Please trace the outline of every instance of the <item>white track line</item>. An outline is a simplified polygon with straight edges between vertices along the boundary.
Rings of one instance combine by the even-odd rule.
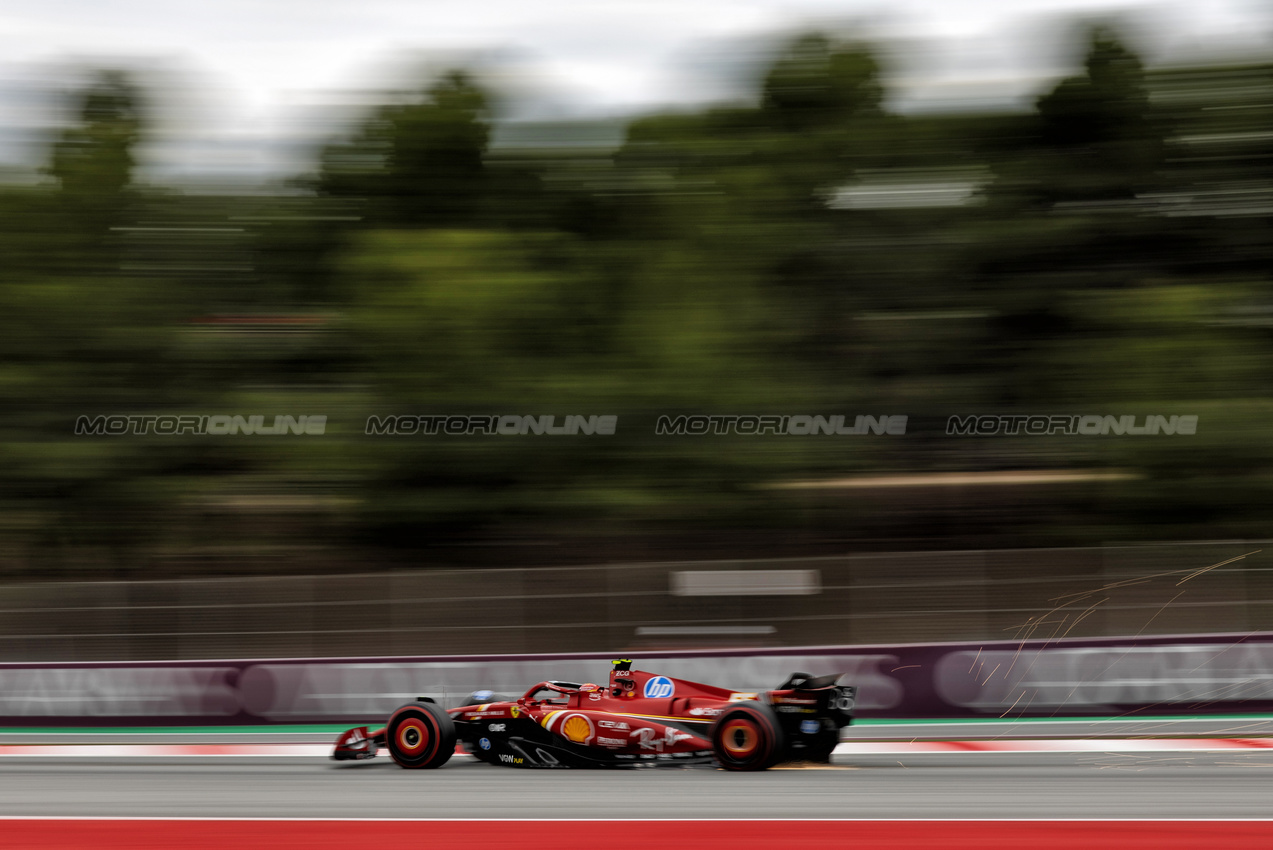
[[[647,824],[670,823],[739,823],[739,818],[704,817],[700,818],[668,817],[630,819],[565,817],[492,817],[470,818],[406,817],[312,817],[211,815],[207,816],[100,815],[0,815],[0,821],[104,821],[127,822],[143,821],[168,822],[286,822],[377,823],[392,822],[415,823],[558,823]],[[1150,823],[1273,823],[1273,818],[1251,817],[1222,818],[1218,817],[1189,817],[1167,818],[1141,817],[1086,817],[1070,818],[1048,817],[915,817],[899,818],[877,817],[764,817],[749,819],[761,823],[784,822],[798,823],[821,822],[854,823]]]
[[[327,744],[102,744],[0,744],[0,757],[131,758],[170,757],[325,757],[331,754],[332,746]]]
[[[1272,738],[1085,738],[1080,739],[990,740],[962,741],[856,741],[840,743],[835,750],[836,755],[847,755],[937,753],[984,753],[1107,752],[1111,751],[1128,752],[1224,751],[1273,748]]]

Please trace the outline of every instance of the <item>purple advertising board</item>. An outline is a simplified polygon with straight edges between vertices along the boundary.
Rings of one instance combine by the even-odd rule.
[[[639,668],[749,692],[775,687],[792,671],[841,674],[841,682],[859,686],[858,717],[869,718],[1094,717],[1273,712],[1273,632],[1093,639],[648,652],[635,659]],[[170,725],[244,725],[376,722],[404,701],[427,695],[445,706],[464,704],[466,696],[479,688],[515,696],[540,680],[605,681],[610,654],[445,656],[0,664],[0,725],[11,727]]]

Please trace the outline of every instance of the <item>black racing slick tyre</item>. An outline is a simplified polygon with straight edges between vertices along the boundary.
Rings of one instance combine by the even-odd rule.
[[[829,764],[835,749],[840,742],[839,729],[828,730],[824,729],[805,744],[805,757],[809,762],[821,764]]]
[[[446,763],[454,753],[456,744],[456,732],[454,723],[447,713],[433,704],[420,702],[402,706],[391,715],[386,726],[385,740],[393,760],[403,768],[424,769],[436,768]]]
[[[728,710],[720,716],[712,728],[710,734],[716,760],[723,769],[737,771],[755,771],[767,769],[779,761],[785,749],[785,740],[777,715],[768,704],[752,701],[748,701]]]

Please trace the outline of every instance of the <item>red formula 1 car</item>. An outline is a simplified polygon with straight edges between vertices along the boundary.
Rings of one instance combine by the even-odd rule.
[[[631,669],[631,660],[615,661],[608,686],[551,681],[537,683],[519,699],[499,699],[489,692],[476,692],[465,706],[444,710],[425,697],[394,710],[385,727],[371,732],[367,726],[349,730],[338,738],[332,758],[360,760],[374,757],[379,747],[387,747],[394,761],[404,768],[437,768],[449,761],[459,741],[467,752],[484,762],[515,767],[596,767],[716,761],[724,769],[742,771],[763,770],[779,762],[794,760],[827,762],[839,739],[839,730],[851,722],[857,688],[835,685],[839,675],[817,677],[795,672],[778,689],[757,693],[742,693]]]

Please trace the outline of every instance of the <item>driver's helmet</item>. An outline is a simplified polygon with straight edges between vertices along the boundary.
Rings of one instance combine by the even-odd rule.
[[[495,695],[493,691],[488,689],[481,689],[473,692],[468,698],[466,705],[478,705],[496,701]]]

